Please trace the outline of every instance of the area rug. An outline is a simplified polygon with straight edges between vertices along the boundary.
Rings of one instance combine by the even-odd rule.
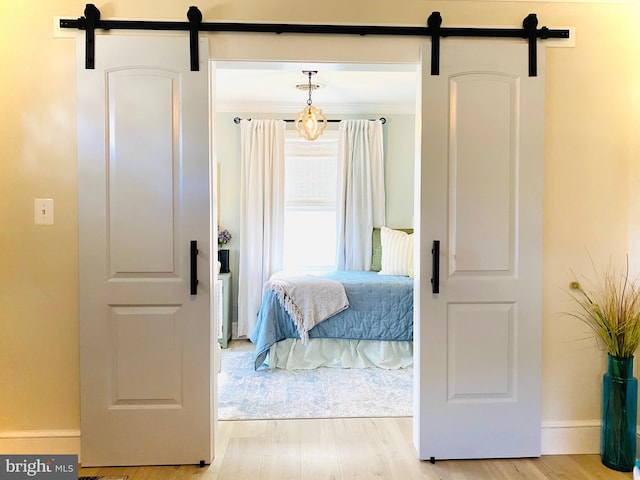
[[[412,415],[412,368],[389,370],[378,368],[353,369],[325,368],[292,371],[280,369],[253,371],[253,353],[249,351],[234,351],[224,350],[222,354],[222,368],[218,378],[218,419],[226,420],[363,417],[400,417]]]

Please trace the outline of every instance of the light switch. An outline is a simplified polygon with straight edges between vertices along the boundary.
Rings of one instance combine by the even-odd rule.
[[[45,199],[34,199],[34,218],[35,224],[40,225],[53,225],[54,221],[54,201],[50,198]]]

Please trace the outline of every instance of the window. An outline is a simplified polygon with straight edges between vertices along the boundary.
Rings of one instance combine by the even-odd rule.
[[[338,132],[325,130],[324,134],[316,140],[311,142],[297,136],[296,132],[287,132],[285,139],[285,173],[284,268],[303,270],[330,270],[335,268],[336,250],[336,205]]]

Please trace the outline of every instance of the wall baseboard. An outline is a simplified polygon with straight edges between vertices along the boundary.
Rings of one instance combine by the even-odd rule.
[[[41,455],[50,454],[65,454],[80,455],[80,430],[16,430],[14,431],[0,431],[0,453],[7,454]]]
[[[541,450],[543,455],[576,454],[596,454],[600,453],[600,436],[601,420],[588,420],[586,421],[568,421],[546,422],[542,422],[542,433]]]
[[[598,454],[600,450],[600,420],[590,420],[586,421],[570,421],[542,422],[541,451],[543,455],[578,454]],[[0,431],[0,453],[5,454],[80,454],[80,430],[73,430],[32,430]]]

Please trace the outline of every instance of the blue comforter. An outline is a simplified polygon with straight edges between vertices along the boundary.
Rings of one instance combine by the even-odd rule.
[[[350,307],[318,324],[309,331],[309,338],[327,338],[381,340],[413,340],[413,280],[407,277],[380,275],[376,272],[356,271],[336,271],[324,276],[341,282],[344,286]],[[258,317],[257,324],[250,338],[256,346],[255,369],[259,368],[264,362],[271,345],[286,338],[300,338],[295,324],[278,300],[276,294],[268,289],[264,294]]]

